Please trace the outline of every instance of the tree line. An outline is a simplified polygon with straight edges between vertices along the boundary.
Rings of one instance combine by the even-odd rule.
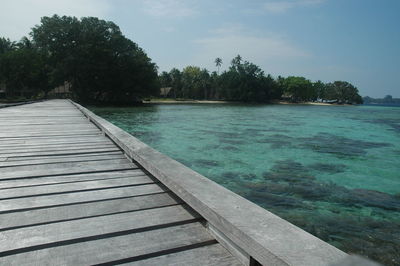
[[[336,101],[342,103],[362,103],[362,99],[353,85],[344,81],[336,81],[331,83],[313,82],[303,77],[290,76],[285,78],[280,76],[275,78],[266,73],[258,66],[237,56],[233,58],[228,69],[220,74],[220,68],[223,62],[220,58],[215,59],[217,71],[211,71],[194,66],[188,66],[181,70],[174,68],[170,71],[158,73],[157,66],[138,45],[124,36],[116,24],[93,17],[80,18],[56,15],[42,18],[40,24],[33,27],[29,35],[17,43],[5,38],[0,38],[0,90],[5,87],[7,97],[11,98],[21,96],[26,98],[37,97],[46,97],[51,90],[66,83],[70,86],[73,97],[79,101],[89,103],[127,103],[138,102],[147,97],[160,95],[160,87],[170,87],[169,96],[174,98],[255,102],[267,102],[283,98],[292,102],[313,101]]]
[[[47,96],[48,92],[54,88],[68,82],[76,99],[83,102],[129,103],[139,101],[144,97],[158,94],[159,89],[157,71],[157,67],[139,46],[124,36],[116,24],[93,17],[80,18],[54,15],[53,17],[43,17],[40,24],[32,28],[29,38],[25,37],[19,42],[12,42],[8,39],[0,38],[0,82],[6,89],[6,97],[14,97],[18,96],[29,97]]]
[[[174,68],[168,72],[164,71],[159,74],[159,79],[161,87],[170,87],[171,89],[168,93],[169,97],[186,99],[209,100],[221,100],[251,102],[266,102],[283,99],[293,102],[318,101],[327,102],[350,103],[359,104],[363,102],[357,88],[348,82],[344,81],[336,81],[329,83],[324,83],[320,81],[313,82],[303,77],[290,76],[285,78],[280,76],[273,78],[270,74],[266,74],[260,67],[244,59],[239,55],[232,59],[231,63],[228,69],[220,74],[218,73],[222,62],[221,58],[216,58],[215,62],[218,72],[209,70],[195,66],[187,66],[181,70]]]

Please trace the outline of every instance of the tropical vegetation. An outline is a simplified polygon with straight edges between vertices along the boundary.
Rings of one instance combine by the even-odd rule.
[[[220,72],[223,61],[219,57],[214,60],[217,71],[212,71],[196,66],[188,66],[180,70],[176,68],[158,73],[156,65],[138,45],[124,36],[116,24],[93,17],[80,18],[55,15],[51,17],[43,17],[40,24],[33,27],[29,35],[17,43],[5,38],[0,38],[0,92],[5,90],[5,96],[9,98],[18,97],[47,97],[55,87],[65,84],[69,84],[71,96],[82,102],[116,104],[138,102],[151,96],[157,96],[162,92],[166,96],[174,98],[206,100],[220,100],[250,102],[268,102],[281,99],[293,102],[316,101],[346,103],[363,103],[356,87],[346,81],[335,81],[331,83],[313,82],[304,77],[292,76],[275,78],[253,63],[245,60],[239,55],[233,58],[227,70]]]
[[[216,71],[211,72],[206,69],[195,66],[188,66],[180,70],[174,68],[169,72],[164,71],[159,74],[160,86],[172,88],[166,96],[176,98],[206,100],[221,100],[251,102],[268,102],[282,99],[294,102],[316,101],[325,102],[350,103],[359,104],[363,102],[362,98],[359,94],[357,88],[351,84],[345,81],[335,81],[331,83],[324,83],[320,81],[313,82],[303,77],[290,76],[285,78],[280,76],[274,78],[269,74],[265,74],[261,68],[251,62],[243,60],[239,55],[232,59],[231,64],[228,69],[220,74]],[[214,61],[219,71],[222,61],[219,57]]]
[[[125,37],[116,24],[93,17],[87,17],[80,19],[73,17],[55,15],[51,17],[42,17],[40,25],[35,26],[30,33],[30,39],[24,37],[20,42],[16,43],[4,38],[0,39],[0,83],[4,83],[7,90],[7,96],[11,97],[19,95],[28,97],[41,94],[45,96],[51,89],[67,82],[71,85],[73,95],[82,102],[124,103],[139,101],[141,98],[156,94],[159,90],[156,65],[138,45]]]

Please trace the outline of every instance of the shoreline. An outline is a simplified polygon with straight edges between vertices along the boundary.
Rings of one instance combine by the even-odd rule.
[[[189,104],[187,103],[192,104],[192,103],[199,104],[220,104],[239,103],[237,102],[226,101],[212,100],[172,100],[168,99],[170,100],[158,100],[142,101],[143,104]]]
[[[255,104],[253,103],[232,101],[214,100],[177,100],[169,99],[163,100],[155,99],[157,100],[152,100],[142,101],[143,104]],[[289,105],[306,105],[327,106],[354,106],[356,105],[348,104],[327,103],[317,102],[305,102],[295,103],[284,101],[271,101],[273,102],[263,103],[255,103],[258,104],[268,104]]]

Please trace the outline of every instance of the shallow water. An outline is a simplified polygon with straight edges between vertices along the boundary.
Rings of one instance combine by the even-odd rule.
[[[95,112],[155,148],[222,185],[343,250],[367,256],[388,265],[400,265],[400,107],[362,106],[314,106],[292,105],[236,105],[219,104],[183,105],[179,104],[124,108],[90,108]]]

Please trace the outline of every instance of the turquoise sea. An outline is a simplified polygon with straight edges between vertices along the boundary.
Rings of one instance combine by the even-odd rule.
[[[259,105],[229,104],[173,104],[169,105],[147,105],[143,107],[115,108],[91,108],[94,112],[127,131],[149,145],[211,179],[322,239],[347,252],[364,255],[387,265],[400,265],[400,107],[364,106]]]

